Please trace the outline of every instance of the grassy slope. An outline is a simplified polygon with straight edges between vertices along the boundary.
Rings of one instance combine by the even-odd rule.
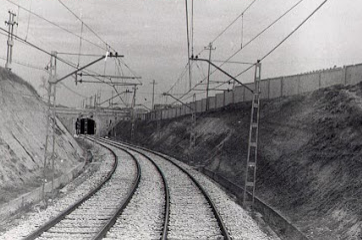
[[[290,219],[313,239],[362,239],[361,225],[362,219],[362,84],[348,87],[337,86],[298,96],[280,98],[262,102],[260,124],[260,144],[258,168],[258,195]],[[136,141],[140,144],[177,156],[194,165],[205,166],[224,175],[235,182],[242,183],[246,156],[250,111],[250,103],[242,103],[237,105],[199,116],[197,126],[197,148],[193,151],[188,151],[190,117],[184,117],[171,121],[162,121],[161,133],[156,133],[157,125],[153,122],[141,122],[137,124]],[[117,125],[118,137],[124,140],[129,140],[129,123],[124,122]]]

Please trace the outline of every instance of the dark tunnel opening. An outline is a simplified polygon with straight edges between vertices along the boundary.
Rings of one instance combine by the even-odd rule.
[[[85,134],[94,135],[96,131],[96,124],[94,120],[90,118],[83,118],[81,119],[77,119],[75,126],[77,135],[78,134]]]

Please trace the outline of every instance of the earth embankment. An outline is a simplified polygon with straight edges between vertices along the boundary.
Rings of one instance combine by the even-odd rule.
[[[7,202],[26,192],[30,191],[34,188],[40,186],[43,181],[44,151],[46,132],[46,105],[41,99],[31,85],[14,74],[0,67],[0,90],[1,94],[0,99],[0,157],[1,161],[0,168],[0,204]],[[55,168],[55,178],[68,171],[77,164],[82,154],[82,150],[77,143],[60,122],[56,120],[56,139],[54,164]],[[51,160],[46,163],[46,177],[49,181],[52,175],[51,166]]]

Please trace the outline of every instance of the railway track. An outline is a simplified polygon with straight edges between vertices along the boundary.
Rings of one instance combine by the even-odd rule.
[[[162,239],[230,239],[229,235],[221,217],[217,210],[215,205],[207,193],[191,174],[174,162],[167,159],[161,155],[149,157],[150,153],[142,150],[138,150],[134,147],[128,146],[108,140],[104,139],[102,141],[124,149],[126,148],[132,153],[137,155],[152,163],[162,177],[164,184],[164,192],[169,192],[170,197],[159,197],[165,199],[165,204],[164,219],[169,219],[169,221],[164,221]],[[106,239],[111,239],[127,235],[132,226],[136,229],[143,228],[148,223],[138,224],[130,221],[129,218],[121,216],[120,220],[111,230],[112,233],[106,235]],[[130,211],[129,216],[134,216],[141,210],[134,208]],[[144,160],[140,167],[144,170],[143,164],[148,164]],[[125,210],[132,205],[133,198]],[[147,206],[147,200],[145,200],[144,205]],[[136,205],[141,206],[138,200]],[[139,198],[148,199],[141,196]],[[129,239],[123,237],[120,239]],[[170,200],[169,204],[166,199]],[[168,186],[169,190],[166,190]]]
[[[163,239],[270,239],[264,235],[250,235],[250,230],[244,230],[250,227],[252,229],[258,227],[248,224],[243,229],[240,219],[235,221],[232,211],[242,215],[239,211],[229,207],[229,202],[223,198],[221,193],[214,189],[205,177],[198,176],[196,172],[187,166],[162,154],[138,147],[112,141],[108,139],[101,139],[99,144],[111,152],[114,160],[114,165],[107,177],[96,189],[50,221],[40,227],[24,239]],[[239,234],[236,229],[241,229],[247,233]],[[241,221],[245,220],[248,216],[241,216]]]
[[[185,231],[193,231],[197,224],[187,224],[189,221],[187,214],[184,215],[185,219],[181,220],[182,216],[175,214],[173,221],[172,204],[171,207],[171,213],[169,226],[170,230],[168,235],[169,239],[196,239],[197,237],[204,239],[250,239],[259,240],[280,239],[274,235],[273,236],[269,236],[260,230],[258,225],[245,210],[241,207],[214,182],[188,165],[181,162],[173,158],[158,152],[153,151],[142,147],[123,143],[116,143],[119,145],[138,152],[141,153],[146,154],[161,166],[163,164],[175,166],[190,177],[202,190],[207,196],[209,206],[212,208],[214,216],[217,220],[220,234],[210,235],[207,233],[198,236],[197,233],[193,235],[185,235],[181,238],[178,232],[181,229],[178,229],[180,222],[183,222],[185,227]],[[171,180],[180,181],[180,179],[177,179],[172,168],[170,177]],[[195,212],[198,210],[198,205],[191,207]],[[200,221],[209,222],[207,218],[201,218]],[[188,192],[185,196],[193,193]],[[181,211],[186,210],[181,207]],[[192,205],[186,204],[185,207]],[[172,198],[172,190],[171,192],[171,200]],[[177,209],[177,206],[173,206]]]
[[[140,178],[140,167],[136,159],[130,154],[133,161],[123,161],[122,165],[128,169],[135,169],[128,174],[124,171],[124,168],[118,167],[118,157],[110,148],[102,144],[106,148],[111,152],[114,158],[114,164],[113,168],[104,181],[100,184],[91,192],[61,213],[56,217],[40,227],[35,231],[23,239],[27,240],[36,239],[100,239],[103,234],[112,226],[115,220],[126,206],[137,188]]]

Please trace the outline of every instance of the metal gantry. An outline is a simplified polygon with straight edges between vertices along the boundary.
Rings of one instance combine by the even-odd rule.
[[[86,68],[108,57],[118,57],[117,52],[115,55],[111,53],[103,56],[89,63],[82,67],[78,68],[74,71],[68,74],[61,78],[57,79],[57,52],[52,51],[49,65],[45,68],[49,71],[49,76],[47,89],[48,95],[47,103],[46,124],[46,135],[44,151],[43,172],[42,197],[43,201],[45,205],[47,204],[45,200],[46,196],[46,190],[45,186],[47,181],[47,168],[49,164],[49,160],[51,160],[52,178],[52,194],[54,187],[54,175],[55,171],[54,167],[54,163],[56,156],[55,151],[56,135],[55,130],[56,132],[56,84],[60,82]],[[85,134],[87,130],[87,121],[85,122]]]
[[[247,161],[246,166],[244,183],[243,200],[243,207],[253,206],[254,202],[255,195],[256,177],[257,161],[258,139],[259,122],[260,104],[260,90],[261,68],[261,62],[258,60],[255,64],[254,89],[252,89],[246,85],[242,83],[237,79],[207,59],[196,58],[192,58],[191,60],[208,62],[212,66],[227,76],[232,80],[238,83],[251,92],[253,95],[251,111],[251,117],[249,133],[248,146]]]

